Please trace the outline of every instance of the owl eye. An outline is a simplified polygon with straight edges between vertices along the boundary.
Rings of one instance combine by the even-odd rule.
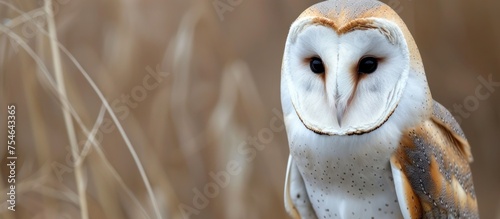
[[[372,57],[365,57],[361,59],[358,64],[358,73],[359,73],[369,74],[375,72],[378,66],[378,61],[376,58]]]
[[[325,72],[325,69],[323,63],[321,59],[316,57],[313,57],[310,61],[310,67],[311,71],[317,74],[320,74]]]

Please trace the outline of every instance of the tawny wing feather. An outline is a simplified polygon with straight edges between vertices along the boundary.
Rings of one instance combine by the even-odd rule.
[[[468,142],[458,124],[450,113],[441,105],[434,101],[432,118],[415,127],[406,131],[397,150],[391,158],[391,163],[397,195],[405,218],[479,218],[476,198],[469,163],[473,160]]]
[[[285,201],[285,207],[288,213],[295,219],[316,219],[317,217],[315,213],[309,200],[308,194],[303,180],[302,176],[294,163],[292,158],[290,155],[289,157],[285,185],[284,197]]]

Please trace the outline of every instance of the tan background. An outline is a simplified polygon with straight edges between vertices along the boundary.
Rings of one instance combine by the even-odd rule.
[[[283,207],[282,194],[288,148],[284,131],[268,132],[278,117],[274,110],[281,111],[279,89],[281,58],[288,28],[298,14],[316,1],[217,0],[230,7],[221,20],[210,1],[191,1],[150,0],[138,1],[54,0],[56,25],[58,39],[85,69],[109,102],[122,107],[116,113],[146,172],[155,194],[155,199],[163,218],[183,218],[178,206],[192,206],[193,218],[286,218]],[[80,214],[79,201],[82,197],[77,190],[66,125],[63,118],[61,100],[31,57],[4,33],[0,33],[1,124],[6,124],[6,105],[13,103],[17,108],[17,210],[15,214],[6,210],[5,195],[0,196],[0,218],[78,218]],[[393,0],[389,2],[406,21],[418,44],[424,61],[433,97],[449,109],[474,97],[476,88],[481,85],[478,75],[500,83],[500,20],[498,16],[500,2],[491,0],[478,2],[459,0],[421,1]],[[76,181],[87,186],[86,201],[90,218],[155,218],[150,198],[132,156],[107,113],[102,124],[96,131],[102,133],[101,156],[94,147],[88,152],[82,165],[83,178]],[[452,110],[453,114],[462,120],[461,124],[471,144],[475,159],[472,170],[482,218],[500,218],[500,87],[496,87],[487,99],[479,100],[467,118]],[[8,27],[36,53],[54,78],[54,64],[49,42],[44,32],[33,26],[33,20],[46,30],[47,24],[41,1],[2,1],[0,5],[0,22]],[[102,103],[80,72],[65,54],[61,60],[69,102],[81,119],[80,125],[92,130]],[[207,198],[207,205],[197,209],[193,202],[196,189],[202,190],[208,185],[215,185],[210,175],[227,169],[227,163],[241,167],[223,188],[211,187],[214,198]],[[120,102],[122,96],[144,89],[143,80],[148,74],[147,66],[168,73],[154,89],[146,90],[146,96],[132,107]],[[0,184],[1,194],[6,194],[6,151],[2,145],[0,153],[2,168]],[[86,136],[75,120],[77,140],[85,144]],[[244,144],[256,136],[259,150]],[[20,15],[12,6],[30,14]],[[6,125],[0,125],[0,133],[6,133]],[[6,134],[1,134],[1,143],[6,142]],[[264,134],[273,133],[269,140]]]

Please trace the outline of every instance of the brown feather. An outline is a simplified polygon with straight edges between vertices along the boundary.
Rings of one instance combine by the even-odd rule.
[[[418,126],[410,129],[405,132],[407,134],[403,136],[399,147],[393,156],[393,163],[401,164],[401,170],[408,183],[411,185],[412,191],[404,191],[406,197],[410,197],[416,194],[419,199],[422,210],[422,218],[445,218],[452,215],[456,218],[479,218],[476,198],[469,163],[472,156],[470,152],[470,147],[462,131],[456,122],[446,109],[434,101],[434,112],[432,118]]]

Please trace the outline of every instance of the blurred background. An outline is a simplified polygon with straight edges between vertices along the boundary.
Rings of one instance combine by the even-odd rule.
[[[287,218],[283,205],[283,189],[288,150],[281,114],[279,87],[282,54],[289,26],[304,9],[319,1],[297,0],[213,0],[209,1],[193,0],[176,1],[166,0],[123,1],[75,0],[53,0],[50,8],[41,0],[0,0],[0,27],[1,141],[0,218],[190,218]],[[485,81],[500,82],[500,34],[499,1],[434,0],[390,0],[385,2],[395,9],[406,22],[420,48],[433,97],[451,111],[459,121],[471,144],[475,160],[471,167],[482,218],[500,218],[500,86],[484,87]],[[16,212],[7,211],[8,177],[6,135],[7,107],[10,103],[16,105]]]

